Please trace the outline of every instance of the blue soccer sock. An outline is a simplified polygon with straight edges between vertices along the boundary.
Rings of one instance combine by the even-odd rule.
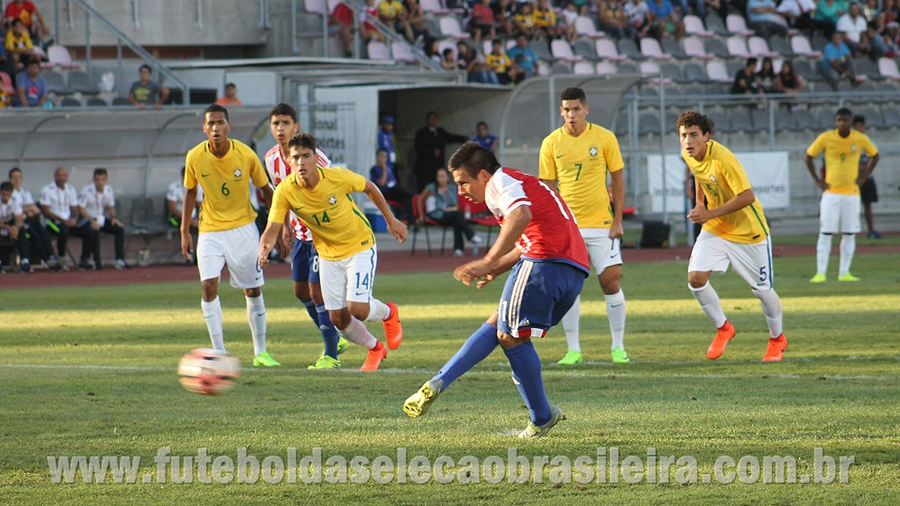
[[[304,306],[309,316],[315,325],[319,326],[319,321],[315,302],[311,298],[306,300],[301,300],[301,302]]]
[[[488,323],[484,323],[476,332],[472,334],[459,350],[442,368],[432,379],[442,379],[445,389],[454,381],[484,359],[488,357],[497,345],[496,328]]]
[[[315,306],[315,310],[317,315],[318,326],[321,332],[325,348],[325,354],[335,359],[339,358],[337,350],[339,338],[339,333],[332,323],[328,312],[324,304]]]
[[[522,397],[526,407],[529,411],[533,418],[533,413],[532,413],[530,404],[526,395],[524,388],[521,383],[521,382],[513,371],[512,378],[514,383],[517,389]]]
[[[530,340],[515,347],[505,350],[513,372],[519,383],[517,386],[531,414],[531,421],[538,426],[546,424],[551,418],[550,407],[544,389],[541,373],[541,362]]]

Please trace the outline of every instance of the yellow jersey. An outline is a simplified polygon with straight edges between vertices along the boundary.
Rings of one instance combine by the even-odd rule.
[[[556,17],[554,12],[549,9],[544,11],[537,9],[535,9],[532,16],[533,18],[533,25],[537,27],[552,27],[556,25]]]
[[[379,14],[385,18],[390,19],[394,19],[396,18],[405,12],[405,8],[399,0],[384,0],[377,7]]]
[[[520,23],[525,28],[532,27],[534,22],[534,13],[530,14],[515,14],[514,19],[516,23]]]
[[[256,188],[268,185],[268,178],[256,153],[247,145],[239,141],[229,139],[230,149],[221,159],[212,154],[208,141],[202,142],[188,152],[185,163],[184,186],[188,189],[193,189],[199,184],[203,190],[204,197],[199,216],[199,233],[229,230],[238,228],[254,221],[257,214],[250,202],[250,180]]]
[[[584,132],[577,137],[571,136],[561,127],[554,131],[543,140],[540,151],[539,178],[547,180],[556,180],[560,194],[575,216],[580,228],[611,228],[613,217],[607,185],[607,172],[616,172],[625,168],[617,139],[611,131],[589,122]]]
[[[335,167],[319,168],[320,180],[312,191],[303,186],[302,180],[296,172],[284,179],[276,188],[268,218],[270,222],[283,223],[288,211],[293,211],[310,229],[317,252],[322,259],[335,261],[345,259],[375,246],[375,237],[370,224],[351,197],[351,192],[364,192],[367,179],[345,168]]]
[[[509,57],[505,54],[496,55],[492,53],[490,53],[485,56],[485,61],[496,73],[501,74],[507,73],[511,64]]]
[[[720,144],[710,140],[707,144],[706,155],[701,163],[682,150],[682,156],[694,177],[700,184],[706,197],[708,209],[713,209],[726,203],[739,194],[751,188],[745,170],[732,152]],[[768,235],[768,225],[758,198],[752,204],[737,211],[707,221],[702,229],[732,242],[753,244],[763,241]]]
[[[825,168],[825,181],[831,186],[826,192],[847,195],[860,195],[860,189],[856,182],[859,175],[859,160],[863,150],[870,159],[879,152],[868,136],[852,128],[848,137],[841,137],[836,129],[820,134],[807,150],[806,154],[815,159],[824,150]]]

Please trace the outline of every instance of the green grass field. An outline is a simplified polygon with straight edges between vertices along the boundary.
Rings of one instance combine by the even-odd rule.
[[[713,280],[738,334],[720,360],[708,361],[704,355],[714,330],[686,289],[685,262],[626,264],[622,283],[629,301],[626,345],[634,363],[617,367],[608,362],[609,337],[602,295],[594,278],[585,285],[581,339],[588,363],[566,370],[552,363],[566,351],[561,329],[535,344],[543,360],[547,393],[568,415],[545,439],[522,441],[512,436],[527,424],[527,413],[512,383],[505,357],[499,350],[446,391],[425,418],[410,419],[399,409],[404,399],[430,378],[493,309],[500,283],[480,291],[463,287],[447,274],[382,275],[377,279],[376,296],[400,303],[405,331],[404,346],[390,354],[381,373],[358,373],[365,353],[356,346],[343,355],[344,371],[306,371],[322,349],[318,334],[291,295],[286,278],[266,284],[270,352],[285,365],[277,369],[245,371],[235,391],[217,398],[192,395],[181,389],[174,372],[180,356],[192,348],[208,345],[196,282],[121,287],[3,291],[0,301],[0,504],[439,504],[887,504],[900,504],[900,267],[897,255],[858,255],[853,270],[863,283],[808,285],[812,257],[776,258],[776,287],[783,301],[789,349],[782,364],[761,364],[767,335],[759,304],[739,278],[731,273]],[[320,447],[327,456],[397,456],[397,447],[426,458],[505,455],[511,446],[522,456],[595,456],[598,448],[617,447],[621,455],[646,456],[649,446],[659,455],[694,456],[702,473],[711,473],[717,457],[794,455],[798,473],[813,473],[813,448],[822,447],[827,456],[854,456],[847,484],[675,484],[611,484],[545,483],[357,484],[201,484],[141,484],[140,475],[157,471],[152,457],[165,445],[176,455],[197,455],[197,448],[236,459],[239,446],[261,459],[295,448],[301,457]],[[79,473],[74,484],[51,484],[47,456],[141,456],[138,484],[84,484]],[[248,367],[253,355],[241,293],[227,287],[222,294],[228,350]]]

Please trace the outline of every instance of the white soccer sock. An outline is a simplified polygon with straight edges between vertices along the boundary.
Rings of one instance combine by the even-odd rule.
[[[253,298],[245,296],[247,303],[247,312],[254,348],[254,356],[257,356],[263,352],[267,352],[266,345],[266,311],[262,293],[257,297]]]
[[[702,287],[696,288],[688,285],[694,297],[700,304],[703,310],[714,324],[718,328],[722,327],[727,320],[721,307],[719,298],[716,292],[709,282]]]
[[[820,233],[817,242],[817,273],[825,275],[827,272],[828,263],[831,249],[832,235],[830,234]]]
[[[377,339],[369,332],[363,323],[354,317],[351,316],[350,323],[345,329],[339,329],[341,334],[348,340],[354,343],[364,347],[370,350],[375,348],[378,343]]]
[[[855,234],[843,234],[840,245],[839,277],[849,273],[856,247]]]
[[[223,320],[220,300],[217,296],[213,301],[208,302],[201,300],[201,307],[206,323],[212,344],[213,348],[220,351],[225,351],[223,332]]]
[[[765,290],[752,290],[755,296],[760,299],[763,312],[765,316],[770,336],[773,339],[778,337],[783,333],[782,322],[782,309],[779,297],[773,289]]]
[[[611,349],[623,348],[624,333],[626,317],[626,309],[624,292],[620,289],[617,293],[604,296],[606,301],[607,311],[612,340]]]
[[[575,300],[568,312],[562,317],[562,325],[565,333],[568,349],[581,352],[579,337],[580,305],[580,294]]]
[[[377,321],[382,321],[388,318],[391,312],[389,306],[377,299],[372,298],[369,303],[370,309],[369,313],[365,319],[366,322]]]

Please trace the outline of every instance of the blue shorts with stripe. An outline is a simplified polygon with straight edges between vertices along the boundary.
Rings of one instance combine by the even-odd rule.
[[[499,306],[498,330],[516,337],[543,337],[550,328],[558,323],[571,307],[582,290],[584,281],[588,274],[584,270],[567,263],[521,259],[511,270],[503,290]]]
[[[292,254],[292,279],[296,282],[300,282],[319,283],[319,258],[316,250],[311,241],[302,241],[295,239]]]

